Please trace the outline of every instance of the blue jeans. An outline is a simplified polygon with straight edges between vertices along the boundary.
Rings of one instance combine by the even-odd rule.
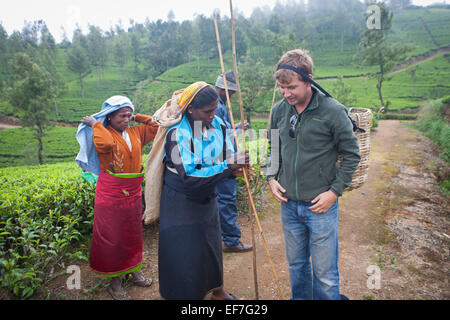
[[[311,202],[295,201],[281,202],[281,217],[285,240],[286,253],[289,270],[292,292],[292,299],[319,300],[340,300],[339,285],[338,258],[338,202],[337,200],[327,212],[321,214],[317,214],[308,209],[312,204]]]
[[[225,244],[230,247],[239,245],[240,240],[241,236],[241,232],[239,227],[237,223],[237,218],[238,214],[237,209],[237,184],[235,179],[225,179],[216,184],[216,189],[218,204],[222,237]]]

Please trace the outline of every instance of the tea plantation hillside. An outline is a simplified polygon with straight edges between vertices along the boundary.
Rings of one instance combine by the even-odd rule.
[[[213,83],[220,72],[220,61],[213,55],[200,57],[192,56],[191,62],[176,66],[159,75],[151,76],[144,62],[140,61],[136,64],[130,59],[121,71],[114,59],[109,59],[105,67],[103,75],[99,78],[95,67],[84,80],[85,98],[81,98],[80,84],[77,75],[69,70],[66,49],[57,47],[56,67],[65,84],[65,88],[57,99],[51,118],[54,122],[61,122],[76,127],[82,117],[99,111],[103,102],[112,95],[125,94],[131,98],[138,112],[153,114],[171,95],[174,91],[184,87],[193,82],[201,80]],[[330,35],[326,34],[308,40],[305,45],[310,51],[315,63],[314,77],[329,91],[333,93],[337,77],[342,76],[344,82],[356,97],[355,106],[378,110],[379,103],[375,80],[367,76],[377,69],[373,66],[364,66],[356,57],[358,50],[358,44],[348,36],[330,41]],[[438,98],[449,94],[450,58],[448,52],[441,52],[430,59],[417,64],[405,65],[405,70],[391,75],[391,80],[383,83],[383,95],[389,103],[389,110],[398,113],[410,113],[412,109],[417,109],[422,100]],[[450,9],[423,8],[403,10],[395,12],[390,38],[392,42],[413,45],[413,49],[408,53],[409,57],[419,56],[440,48],[448,48],[450,44],[450,20]],[[11,130],[0,130],[0,167],[35,164],[37,144],[33,138],[33,134],[30,130],[15,129]],[[78,146],[75,139],[75,128],[55,127],[48,131],[44,141],[44,163],[53,163],[61,161],[73,161],[78,151]],[[255,61],[260,58],[268,73],[273,73],[276,59],[274,48],[269,43],[264,46],[251,46],[247,48],[247,55]],[[265,114],[269,113],[272,97],[272,84],[261,89],[256,110]],[[5,101],[0,101],[0,116],[15,116],[20,118],[21,114]],[[224,53],[226,70],[232,69],[232,58],[229,50]],[[238,107],[236,94],[233,98],[233,109]],[[241,87],[246,88],[246,83],[242,82]],[[246,62],[244,56],[240,63]]]
[[[34,133],[29,129],[16,128],[16,129],[0,130],[0,167],[16,166],[37,164],[37,142],[33,137]],[[64,161],[74,161],[75,157],[79,150],[79,145],[75,138],[77,128],[69,127],[51,127],[48,131],[43,141],[44,149],[44,162],[49,164]]]
[[[392,74],[392,80],[384,85],[384,93],[390,103],[390,110],[399,113],[405,112],[409,113],[411,109],[417,109],[421,101],[428,99],[434,99],[450,94],[450,53],[442,53],[429,60],[419,63],[414,82],[409,71],[416,66],[408,66],[404,71]],[[151,96],[152,103],[146,104],[138,111],[148,114],[153,114],[170,96],[173,91],[180,89],[193,82],[204,79],[210,83],[214,83],[217,76],[218,71],[213,60],[208,63],[203,61],[199,70],[196,62],[185,64],[169,70],[152,81],[143,81],[141,90],[148,92],[158,92]],[[0,167],[33,164],[37,163],[36,151],[37,143],[33,138],[33,134],[30,130],[18,129],[10,129],[8,130],[0,130]],[[44,139],[44,163],[53,163],[63,161],[73,161],[80,148],[75,138],[76,128],[72,127],[52,127]],[[344,83],[351,87],[357,98],[357,106],[376,109],[378,103],[376,84],[375,80],[367,77],[343,78]],[[96,106],[92,107],[88,105],[81,111],[71,111],[72,122],[77,123],[76,118],[99,111],[102,101]],[[319,81],[323,87],[331,92],[336,81],[323,79]],[[262,107],[269,111],[272,98],[267,96]],[[233,105],[236,109],[238,105],[237,97],[233,96]],[[236,121],[240,121],[235,108]],[[200,75],[205,74],[205,79]],[[64,108],[60,105],[60,110]]]
[[[220,64],[218,58],[213,56],[200,58],[192,58],[190,63],[172,68],[160,75],[153,78],[145,68],[146,64],[141,61],[135,66],[134,62],[130,59],[124,67],[125,72],[120,73],[120,68],[113,59],[108,60],[102,77],[99,81],[95,67],[84,80],[85,98],[82,100],[79,82],[76,74],[68,70],[67,63],[66,49],[58,48],[56,63],[57,70],[66,83],[66,88],[57,100],[57,107],[52,118],[57,121],[77,123],[82,116],[96,112],[108,97],[118,94],[126,94],[135,99],[139,87],[146,90],[152,97],[153,106],[149,106],[148,110],[154,110],[170,95],[172,91],[180,88],[194,81],[203,80],[213,83],[220,70]],[[431,9],[424,8],[403,10],[395,13],[390,37],[392,42],[412,45],[413,49],[408,53],[409,57],[421,55],[435,49],[450,46],[450,16],[450,9]],[[363,66],[355,57],[358,51],[358,42],[344,35],[343,40],[337,38],[330,42],[329,36],[307,39],[306,48],[310,51],[315,63],[315,79],[362,76],[375,72],[376,68],[372,66]],[[260,47],[251,46],[247,48],[247,55],[255,60],[261,58],[268,69],[273,70],[275,63],[279,56],[269,44]],[[10,115],[21,116],[9,104],[3,101],[0,105],[0,115]],[[232,62],[230,52],[225,52],[227,69],[232,69]],[[398,108],[410,105],[403,103]],[[214,28],[209,31],[214,34]]]
[[[389,110],[399,112],[405,111],[405,109],[414,109],[419,107],[421,101],[428,99],[435,99],[450,94],[450,53],[442,53],[437,55],[432,59],[423,62],[419,64],[414,64],[407,67],[401,72],[391,74],[391,81],[385,83],[383,87],[383,94],[390,103]],[[376,108],[379,103],[376,86],[376,80],[368,77],[360,78],[347,78],[342,81],[351,87],[357,98],[357,105],[364,108]],[[321,80],[322,86],[329,88],[333,86],[334,80]],[[411,70],[417,66],[414,78],[411,74]]]

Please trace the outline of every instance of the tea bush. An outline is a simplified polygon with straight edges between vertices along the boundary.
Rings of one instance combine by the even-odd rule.
[[[423,106],[418,115],[418,118],[413,127],[421,131],[426,136],[432,140],[440,148],[440,157],[450,164],[450,124],[449,111],[450,95],[438,100],[427,101]],[[449,175],[438,171],[435,173],[438,178],[438,182],[442,190],[448,195],[450,194],[450,180]]]
[[[94,186],[84,181],[80,176],[80,169],[73,162],[45,166],[5,168],[0,170],[0,183],[1,187],[0,200],[0,287],[11,292],[19,298],[29,298],[35,290],[49,279],[48,273],[51,268],[64,258],[73,259],[87,259],[82,252],[77,249],[77,245],[87,235],[91,233],[95,190]]]
[[[441,156],[445,161],[450,162],[450,125],[447,113],[448,105],[444,102],[449,100],[447,96],[440,100],[433,100],[425,103],[418,115],[418,118],[414,126],[421,131],[429,138],[438,145],[441,151]]]

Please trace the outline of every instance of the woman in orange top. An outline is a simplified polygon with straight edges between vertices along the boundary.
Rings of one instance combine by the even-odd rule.
[[[104,105],[109,101],[116,103],[115,108],[111,108],[111,113],[106,113],[104,122],[98,120],[93,116],[83,117],[82,123],[93,130],[92,141],[98,157],[100,172],[96,187],[93,234],[90,255],[90,266],[95,272],[112,279],[111,284],[108,291],[114,299],[127,300],[132,299],[121,285],[121,276],[131,274],[130,280],[132,284],[144,287],[150,286],[152,282],[141,274],[142,250],[142,184],[143,180],[142,159],[142,148],[155,138],[159,125],[152,123],[152,117],[139,114],[133,115],[134,107],[129,99],[125,97],[115,96],[106,101]],[[131,121],[136,121],[144,125],[129,127]]]

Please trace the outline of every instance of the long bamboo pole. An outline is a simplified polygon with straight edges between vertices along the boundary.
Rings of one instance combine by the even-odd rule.
[[[251,189],[249,182],[248,173],[245,167],[243,171],[247,189],[251,207],[260,233],[261,239],[265,248],[277,286],[281,296],[284,301],[285,298],[279,282],[278,276],[275,270],[274,266],[263,232],[256,209],[252,194]],[[240,88],[239,79],[239,74],[237,66],[236,48],[235,31],[234,17],[233,12],[232,0],[230,0],[230,9],[232,25],[232,42],[233,56],[234,68],[236,79],[236,83],[238,91],[238,94],[240,105],[241,122],[243,126],[245,118],[244,117],[243,108],[242,93]],[[243,135],[243,144],[245,147],[245,135]],[[236,138],[237,136],[235,132]]]
[[[233,130],[236,143],[237,143],[238,139],[237,133],[235,129],[233,113],[232,112],[230,99],[229,95],[228,86],[225,73],[225,70],[222,53],[220,37],[218,27],[216,13],[214,13],[214,20],[216,35],[220,61],[224,83],[227,101],[228,108],[230,116],[230,119],[232,123]],[[257,278],[256,250],[256,245],[254,227],[253,219],[251,214],[249,214],[251,229],[252,240],[253,252],[253,272],[255,295],[255,299],[259,301],[259,290]]]

